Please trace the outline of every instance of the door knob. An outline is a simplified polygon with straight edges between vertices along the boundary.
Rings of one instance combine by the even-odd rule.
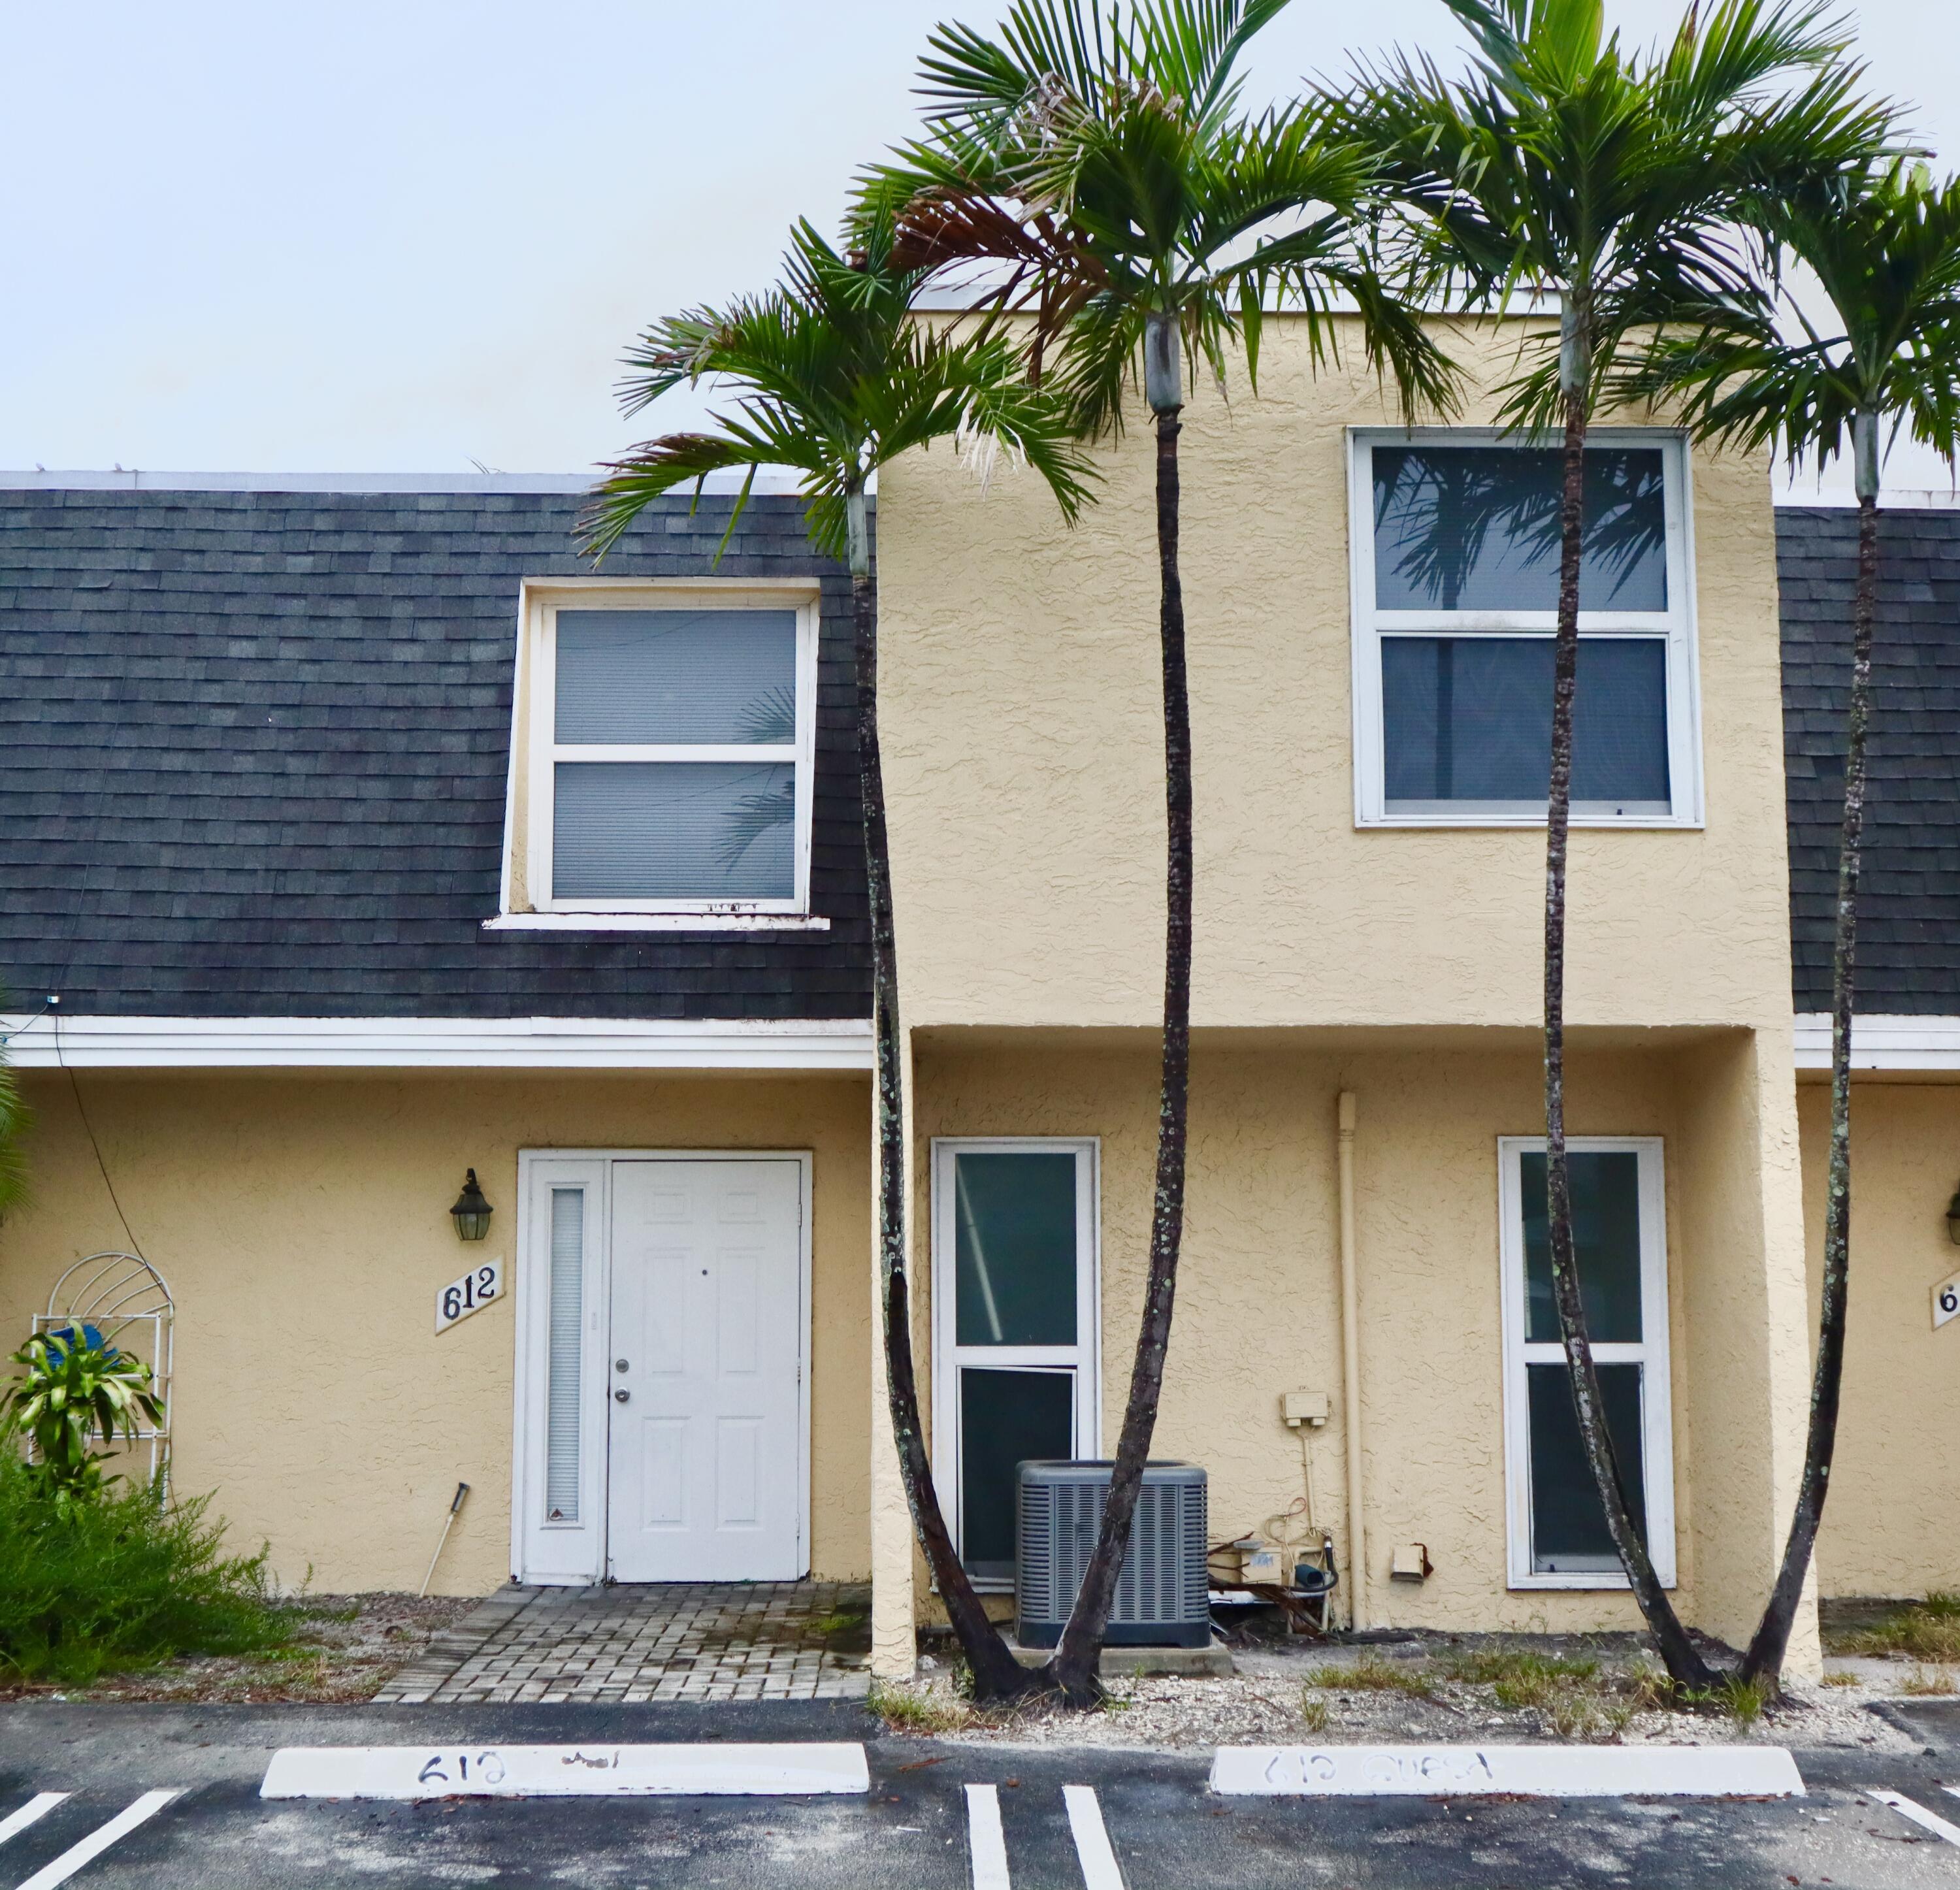
[[[615,1390],[613,1395],[616,1402],[623,1404],[629,1402],[631,1395],[629,1391],[623,1387]]]

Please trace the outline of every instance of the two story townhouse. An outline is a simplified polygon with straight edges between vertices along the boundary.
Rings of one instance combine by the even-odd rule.
[[[7,1048],[34,1109],[34,1196],[0,1231],[0,1329],[22,1334],[76,1258],[141,1252],[177,1300],[174,1473],[329,1590],[412,1585],[456,1483],[473,1485],[436,1585],[788,1578],[873,1579],[875,1662],[908,1669],[934,1604],[911,1539],[874,1343],[866,944],[840,574],[804,543],[794,498],[756,501],[718,563],[730,498],[651,514],[597,575],[573,552],[577,482],[15,479],[0,503]],[[1354,361],[1313,372],[1305,336],[1270,323],[1258,399],[1206,391],[1183,438],[1198,873],[1189,1212],[1160,1452],[1204,1465],[1217,1533],[1294,1510],[1332,1534],[1355,1617],[1443,1628],[1627,1626],[1634,1621],[1577,1456],[1543,1289],[1540,942],[1551,456],[1495,434],[1493,396],[1459,426],[1411,433]],[[1595,446],[1599,542],[1588,555],[1570,945],[1570,1103],[1603,1373],[1658,1562],[1686,1618],[1731,1640],[1748,1632],[1775,1566],[1803,1447],[1822,1151],[1836,756],[1853,564],[1848,514],[1773,507],[1761,460],[1694,450],[1663,427],[1604,430]],[[1072,532],[1036,479],[998,479],[984,497],[950,454],[888,469],[878,504],[888,788],[908,1058],[919,1347],[943,1497],[969,1567],[1004,1593],[1013,1576],[1013,1465],[1113,1443],[1136,1328],[1155,1128],[1163,845],[1150,455],[1115,446],[1102,501]],[[1825,1594],[1921,1592],[1960,1577],[1960,1455],[1943,1448],[1960,1329],[1936,1328],[1930,1293],[1955,1265],[1946,1193],[1960,1171],[1960,514],[1922,508],[1892,520],[1864,963],[1853,1324],[1841,1465],[1818,1555]],[[438,1295],[452,1277],[495,1258],[508,1284],[486,1307],[441,1329]],[[466,1168],[493,1209],[482,1245],[458,1242],[448,1209]],[[1325,1398],[1325,1425],[1289,1427],[1288,1394]],[[1500,380],[1509,353],[1459,337]]]

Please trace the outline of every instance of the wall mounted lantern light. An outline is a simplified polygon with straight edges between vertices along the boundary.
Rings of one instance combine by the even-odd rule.
[[[1957,1190],[1950,1200],[1946,1212],[1946,1220],[1950,1237],[1955,1244],[1960,1244],[1960,1190]]]
[[[476,1242],[485,1238],[493,1209],[479,1187],[474,1168],[468,1169],[463,1188],[450,1211],[460,1239]]]

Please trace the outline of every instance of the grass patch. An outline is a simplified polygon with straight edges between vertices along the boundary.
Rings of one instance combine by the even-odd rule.
[[[1384,1660],[1370,1653],[1353,1665],[1325,1665],[1316,1668],[1307,1675],[1309,1686],[1327,1691],[1392,1692],[1425,1700],[1432,1697],[1433,1682],[1426,1662],[1406,1662]]]
[[[1906,1694],[1920,1697],[1940,1697],[1953,1695],[1959,1689],[1952,1672],[1946,1669],[1920,1666],[1900,1682],[1900,1691]]]
[[[963,1729],[974,1723],[975,1709],[960,1696],[873,1681],[867,1694],[867,1704],[892,1732],[930,1736]]]
[[[1560,1738],[1592,1739],[1618,1736],[1647,1700],[1645,1675],[1603,1674],[1596,1659],[1553,1657],[1527,1652],[1498,1651],[1472,1655],[1459,1662],[1454,1676],[1472,1684],[1488,1684],[1497,1705],[1509,1710],[1533,1710]]]
[[[264,1553],[237,1558],[224,1554],[224,1525],[206,1520],[208,1497],[161,1505],[147,1487],[111,1482],[100,1497],[59,1513],[13,1452],[0,1449],[0,1679],[84,1686],[107,1672],[141,1670],[182,1655],[262,1655],[290,1647],[294,1638],[293,1615],[271,1597]]]
[[[1827,1651],[1839,1655],[1904,1656],[1925,1662],[1960,1661],[1960,1592],[1936,1590],[1922,1602],[1905,1604],[1866,1628],[1837,1632],[1827,1637]]]
[[[1824,1686],[1833,1688],[1854,1688],[1863,1685],[1860,1676],[1854,1673],[1841,1671],[1825,1673],[1821,1682]]]
[[[1331,1722],[1331,1708],[1326,1701],[1316,1697],[1310,1689],[1303,1691],[1300,1710],[1304,1728],[1309,1732],[1317,1733],[1325,1730]]]

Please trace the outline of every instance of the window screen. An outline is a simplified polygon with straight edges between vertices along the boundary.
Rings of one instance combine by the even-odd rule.
[[[1589,1338],[1595,1344],[1638,1343],[1643,1338],[1637,1155],[1632,1152],[1570,1151],[1567,1157],[1575,1257]],[[1524,1237],[1527,1343],[1563,1343],[1551,1281],[1547,1193],[1547,1157],[1527,1151],[1520,1156],[1520,1195]]]
[[[566,610],[556,615],[551,895],[556,901],[687,903],[793,901],[797,895],[797,835],[799,813],[798,618],[795,610]]]
[[[1077,1284],[1076,1161],[1071,1153],[962,1151],[954,1163],[956,1341],[962,1345],[1072,1345],[1076,1343]]]
[[[1554,612],[1558,606],[1562,453],[1556,449],[1484,446],[1376,445],[1373,452],[1376,603],[1378,609]],[[1587,450],[1580,605],[1583,609],[1662,612],[1668,609],[1663,457],[1659,448],[1607,448]]]
[[[794,611],[565,611],[557,615],[556,740],[562,744],[787,743],[794,738],[797,621]]]
[[[975,1577],[1000,1580],[1013,1577],[1017,1556],[1017,1467],[1023,1460],[1068,1459],[1074,1456],[1074,1374],[1068,1372],[1013,1371],[968,1367],[961,1372],[963,1554],[966,1564]]]
[[[1591,1469],[1585,1455],[1571,1394],[1569,1367],[1561,1362],[1527,1365],[1531,1462],[1532,1557],[1535,1570],[1544,1573],[1612,1572],[1621,1568]],[[1608,1430],[1625,1483],[1632,1519],[1643,1541],[1647,1535],[1641,1413],[1643,1367],[1637,1363],[1596,1363]]]
[[[787,898],[794,896],[794,763],[662,762],[558,762],[554,814],[554,893],[565,899],[733,899]]]
[[[1459,801],[1542,806],[1548,792],[1554,648],[1551,637],[1428,637],[1389,635],[1382,640],[1385,791],[1390,811],[1408,811]],[[1574,803],[1665,813],[1670,799],[1666,641],[1659,638],[1595,637],[1580,640],[1573,705],[1572,797]]]

